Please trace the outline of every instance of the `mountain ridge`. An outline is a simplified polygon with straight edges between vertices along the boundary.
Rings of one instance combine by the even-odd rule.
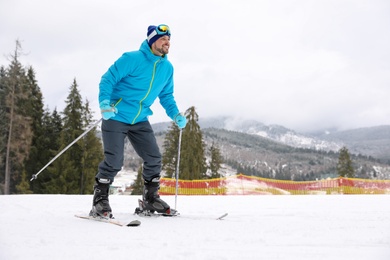
[[[213,128],[222,129],[260,136],[283,144],[297,148],[304,148],[323,151],[330,151],[337,152],[344,146],[348,148],[351,153],[369,156],[378,159],[386,163],[390,163],[390,125],[386,125],[346,130],[340,131],[334,130],[330,131],[328,130],[318,131],[311,133],[299,133],[293,130],[280,125],[266,125],[260,122],[253,120],[242,120],[230,117],[216,117],[212,118],[206,118],[200,119],[198,123],[202,129]],[[156,133],[166,131],[171,123],[165,122],[152,125]]]

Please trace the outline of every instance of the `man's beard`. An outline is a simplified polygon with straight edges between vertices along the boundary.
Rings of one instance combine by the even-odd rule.
[[[165,55],[169,53],[169,48],[167,48],[166,47],[166,52],[164,47],[163,47],[159,48],[156,48],[157,51],[163,55]]]

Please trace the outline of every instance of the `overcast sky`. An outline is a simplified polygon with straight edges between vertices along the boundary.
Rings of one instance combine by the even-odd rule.
[[[301,132],[326,128],[347,129],[390,124],[390,1],[386,0],[238,0],[199,0],[193,1],[167,0],[0,0],[0,65],[9,66],[7,56],[15,51],[15,40],[20,39],[25,54],[21,59],[22,65],[31,65],[35,70],[37,80],[43,94],[45,105],[52,110],[56,107],[60,112],[64,107],[64,102],[75,77],[84,100],[88,99],[95,111],[96,118],[100,117],[98,106],[98,86],[101,77],[112,63],[125,52],[138,50],[146,35],[147,27],[152,24],[169,24],[172,33],[169,57],[175,68],[175,96],[180,110],[184,111],[191,106],[195,106],[200,117],[227,115],[240,119],[254,119],[266,124],[278,124]],[[169,121],[157,99],[153,107],[154,115],[149,119],[152,123]]]

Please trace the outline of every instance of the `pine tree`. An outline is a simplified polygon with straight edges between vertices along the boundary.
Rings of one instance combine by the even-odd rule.
[[[198,122],[198,116],[195,110],[195,107],[190,107],[185,113],[188,122],[186,127],[182,131],[182,141],[180,154],[181,154],[179,169],[179,178],[186,180],[193,180],[206,178],[207,167],[205,155],[205,145],[203,141],[203,137]],[[164,141],[163,168],[166,172],[167,176],[173,177],[176,169],[177,158],[178,152],[179,128],[173,123],[170,128]]]
[[[163,143],[164,152],[162,160],[163,167],[161,168],[165,171],[165,175],[170,178],[174,178],[176,169],[178,151],[179,133],[179,129],[173,121],[171,125],[168,129],[168,131],[165,137],[164,144]]]
[[[201,131],[200,127],[198,123],[199,117],[195,110],[195,107],[191,107],[186,110],[185,114],[188,121],[186,128],[183,131],[181,156],[180,161],[180,174],[182,174],[190,180],[202,179],[206,178],[207,167],[205,153],[205,145],[203,139],[203,135]]]
[[[31,125],[33,135],[30,150],[29,157],[24,165],[26,174],[28,172],[30,176],[38,172],[44,165],[46,158],[41,155],[48,149],[45,145],[44,141],[46,134],[43,130],[43,124],[42,122],[44,114],[43,107],[43,99],[42,94],[35,78],[35,72],[31,66],[28,70],[27,75],[29,83],[30,92],[31,94],[24,108],[28,108],[27,111],[32,120]],[[25,189],[22,190],[25,192]]]
[[[82,145],[83,152],[82,157],[81,179],[80,182],[80,194],[91,194],[93,191],[92,187],[95,181],[95,176],[97,172],[97,166],[103,158],[102,144],[100,140],[97,136],[96,128],[92,128],[80,141]],[[93,122],[93,114],[89,106],[89,102],[90,101],[86,100],[83,116],[84,129],[88,129]]]
[[[82,142],[77,142],[72,146],[54,162],[50,170],[52,173],[52,178],[48,186],[49,193],[74,194],[80,193],[81,181],[81,176],[83,151]],[[75,78],[70,88],[70,92],[65,102],[67,104],[63,112],[63,129],[60,135],[60,148],[58,152],[62,150],[83,133],[83,106],[81,96],[78,90],[79,89]]]
[[[211,160],[210,158],[209,168],[211,172],[211,178],[220,178],[221,176],[219,172],[220,168],[221,170],[221,165],[223,161],[219,148],[213,143],[212,142],[212,146],[210,148],[210,152]]]
[[[19,41],[16,41],[16,46],[14,55],[11,55],[12,59],[11,63],[5,72],[5,77],[1,80],[4,88],[4,101],[5,115],[3,124],[7,125],[5,134],[7,139],[5,144],[5,148],[4,187],[4,193],[8,194],[16,192],[16,185],[20,182],[23,169],[23,164],[28,155],[32,137],[31,121],[31,117],[29,117],[29,107],[24,106],[29,103],[29,99],[32,94],[29,87],[29,82],[25,70],[19,61],[19,57],[21,53],[21,46]]]
[[[339,159],[337,165],[337,171],[338,175],[342,177],[353,178],[354,176],[354,170],[348,149],[346,147],[342,147],[339,151]]]

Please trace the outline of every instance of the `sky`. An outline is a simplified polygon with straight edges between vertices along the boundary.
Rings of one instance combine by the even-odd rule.
[[[35,70],[38,84],[43,94],[45,106],[62,111],[72,83],[76,79],[82,97],[90,102],[96,118],[100,118],[98,103],[98,87],[101,77],[114,62],[125,52],[137,50],[146,38],[147,26],[168,23],[172,32],[170,52],[168,56],[175,69],[175,98],[181,112],[194,105],[200,118],[226,116],[240,120],[247,119],[256,120],[265,124],[277,124],[301,132],[315,131],[330,128],[342,130],[390,124],[390,106],[388,101],[390,94],[390,2],[386,0],[229,0],[202,0],[192,1],[168,0],[116,1],[100,0],[0,0],[0,65],[7,66],[17,39],[21,42],[24,54],[19,58],[24,66],[31,65]],[[151,123],[170,121],[157,99],[152,107],[154,114],[150,119]]]
[[[142,224],[138,227],[120,227],[115,225],[75,218],[74,214],[86,214],[91,207],[92,195],[2,195],[0,199],[2,209],[0,231],[0,259],[5,260],[63,260],[108,259],[125,260],[130,259],[195,260],[265,259],[270,260],[282,259],[297,260],[388,260],[390,256],[390,212],[388,208],[388,195],[311,195],[297,196],[293,195],[225,196],[178,196],[177,205],[181,215],[173,218],[143,218],[132,215],[139,196],[110,195],[110,204],[117,220],[125,223],[138,218]],[[175,196],[164,196],[165,200],[172,205]],[[229,214],[222,220],[215,220],[225,212]]]

